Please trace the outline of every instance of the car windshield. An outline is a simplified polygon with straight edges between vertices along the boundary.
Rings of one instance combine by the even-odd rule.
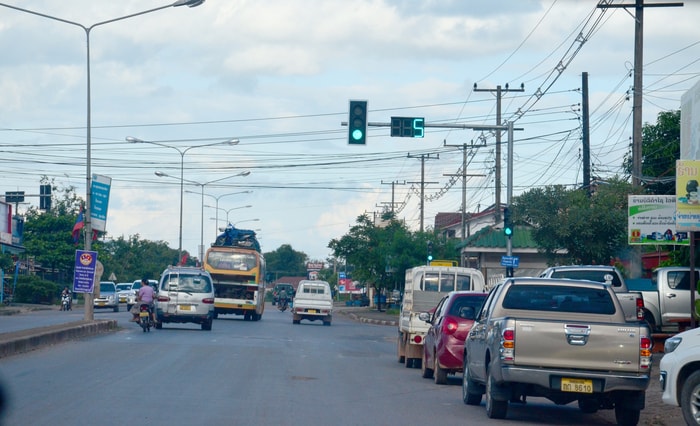
[[[121,284],[117,285],[117,291],[130,290],[132,286],[131,284]]]
[[[100,292],[115,292],[115,288],[114,284],[102,283],[100,285]]]
[[[174,274],[170,274],[163,279],[162,289],[171,291],[198,292],[207,293],[212,291],[212,284],[208,277],[199,275]]]

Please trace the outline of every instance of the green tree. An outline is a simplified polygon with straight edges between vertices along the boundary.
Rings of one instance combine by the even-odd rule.
[[[676,160],[680,159],[680,110],[662,112],[658,114],[656,124],[644,123],[642,130],[642,165],[643,183],[646,193],[659,195],[668,194],[675,194],[675,174]],[[631,177],[632,167],[632,160],[631,153],[628,153],[623,161],[623,168]]]
[[[627,238],[627,195],[634,193],[634,189],[628,182],[616,177],[605,183],[598,184],[590,196],[587,191],[578,189],[568,190],[562,186],[552,186],[534,189],[522,194],[514,199],[512,213],[514,222],[526,222],[534,228],[532,234],[540,249],[547,257],[550,264],[554,262],[557,252],[565,248],[567,252],[566,257],[568,262],[580,264],[609,264],[612,258],[619,256],[628,249]]]
[[[288,244],[283,244],[278,249],[263,254],[266,262],[266,268],[268,272],[277,276],[289,275],[290,276],[306,276],[307,272],[306,267],[306,263],[309,258],[305,253],[296,251]]]

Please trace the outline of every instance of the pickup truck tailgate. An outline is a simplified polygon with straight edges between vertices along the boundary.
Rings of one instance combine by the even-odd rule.
[[[640,327],[636,324],[630,324],[628,328],[619,324],[591,323],[579,321],[558,321],[534,319],[514,319],[514,366],[535,366],[547,368],[558,368],[626,372],[637,372],[640,368]]]

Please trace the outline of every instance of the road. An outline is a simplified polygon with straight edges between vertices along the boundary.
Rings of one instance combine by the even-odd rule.
[[[326,328],[319,322],[302,321],[301,325],[292,325],[290,312],[281,313],[269,304],[261,322],[248,322],[239,317],[224,316],[214,322],[213,331],[203,331],[195,324],[166,324],[163,329],[144,334],[134,323],[128,323],[129,313],[98,312],[95,317],[118,319],[121,328],[116,332],[54,346],[0,360],[0,379],[8,390],[10,401],[3,425],[68,425],[97,423],[105,425],[141,424],[282,425],[392,425],[407,424],[476,425],[503,425],[515,422],[519,425],[614,425],[611,410],[592,415],[583,414],[574,405],[556,406],[548,401],[532,398],[525,407],[512,406],[506,421],[488,420],[484,407],[465,406],[461,400],[460,378],[456,377],[449,386],[439,386],[421,377],[419,369],[407,369],[397,361],[395,350],[396,328],[360,323],[336,314],[332,326]],[[60,321],[67,315],[81,316],[82,312],[41,311],[7,318],[44,322],[53,316]],[[0,330],[4,327],[6,317],[1,319]]]

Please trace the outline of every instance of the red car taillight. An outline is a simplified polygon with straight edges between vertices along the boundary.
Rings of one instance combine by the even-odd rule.
[[[214,304],[214,298],[204,298],[203,300],[202,298],[202,303],[207,304]]]
[[[449,335],[453,334],[457,331],[459,324],[454,318],[450,318],[448,317],[443,320],[442,329],[443,334],[447,334]]]
[[[158,296],[157,301],[160,302],[166,302],[170,301],[170,298],[167,296]]]
[[[413,340],[416,344],[420,344],[422,341],[423,340],[421,336],[420,335],[416,335],[418,336],[415,336]]]
[[[641,322],[644,318],[644,303],[643,298],[639,297],[636,298],[636,303],[637,319]]]
[[[653,343],[650,337],[642,336],[640,339],[640,368],[645,369],[650,369],[652,364],[652,349]]]
[[[508,328],[508,329],[503,330],[502,334],[501,345],[501,359],[509,361],[514,361],[514,355],[515,343],[514,341],[515,337],[515,333],[513,329]]]

